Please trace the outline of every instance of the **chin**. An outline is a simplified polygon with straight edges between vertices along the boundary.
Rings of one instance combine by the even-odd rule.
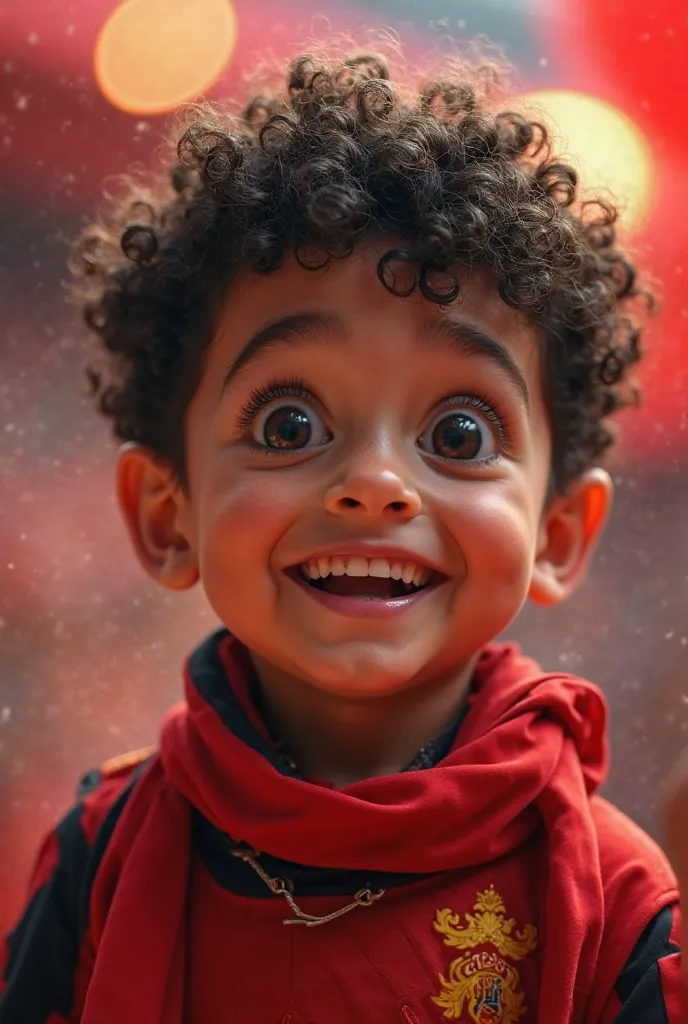
[[[410,687],[426,666],[430,659],[404,656],[398,650],[393,657],[385,656],[385,652],[362,651],[352,652],[348,649],[339,657],[329,657],[317,658],[304,667],[304,675],[319,690],[340,694],[382,696],[400,692]]]

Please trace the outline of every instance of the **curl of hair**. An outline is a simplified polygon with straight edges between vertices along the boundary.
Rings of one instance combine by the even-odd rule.
[[[548,402],[554,437],[554,479],[559,490],[600,459],[614,439],[608,417],[638,400],[631,373],[641,357],[641,320],[653,297],[639,285],[635,265],[617,243],[615,208],[605,200],[580,201],[576,170],[554,156],[547,126],[489,101],[495,73],[489,68],[459,67],[410,94],[392,81],[385,59],[367,52],[335,61],[306,53],[291,62],[282,94],[256,94],[239,117],[203,104],[191,109],[164,181],[131,184],[125,195],[114,201],[105,220],[89,227],[77,244],[72,264],[86,319],[107,361],[89,370],[91,386],[118,439],[144,442],[185,478],[183,415],[197,385],[218,308],[238,272],[274,273],[290,254],[307,270],[347,256],[366,235],[394,238],[378,266],[378,279],[393,295],[408,296],[416,289],[430,302],[444,306],[460,298],[462,273],[484,267],[493,273],[503,301],[529,315],[541,330]]]

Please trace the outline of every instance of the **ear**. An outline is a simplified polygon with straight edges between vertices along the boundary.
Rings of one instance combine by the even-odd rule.
[[[550,503],[543,515],[529,593],[530,599],[539,604],[548,605],[559,603],[571,596],[584,577],[608,516],[613,496],[613,486],[610,476],[602,469],[594,469],[581,476],[566,494],[556,496]]]
[[[119,450],[116,472],[116,488],[119,505],[134,549],[143,568],[159,584],[171,590],[188,590],[198,581],[199,571],[192,535],[190,502],[171,467],[162,462],[147,449],[137,444],[127,444]]]

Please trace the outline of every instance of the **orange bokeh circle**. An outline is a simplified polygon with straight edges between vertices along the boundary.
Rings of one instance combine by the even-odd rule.
[[[231,0],[125,0],[113,12],[103,27],[97,40],[94,58],[95,74],[100,90],[115,107],[134,114],[149,115],[167,112],[209,88],[223,71],[235,47],[237,31],[237,18]]]

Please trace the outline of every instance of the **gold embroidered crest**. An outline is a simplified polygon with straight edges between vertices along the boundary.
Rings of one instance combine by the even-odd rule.
[[[521,989],[519,972],[508,960],[518,961],[536,948],[537,929],[528,923],[520,930],[515,930],[516,923],[513,918],[506,918],[506,909],[502,899],[492,886],[478,894],[473,909],[475,913],[465,915],[465,925],[461,926],[461,916],[448,909],[438,911],[433,926],[443,936],[445,945],[466,952],[451,963],[448,978],[438,975],[443,991],[432,999],[443,1011],[444,1018],[482,1024],[517,1024],[526,1011],[525,996]],[[469,1016],[463,1016],[466,1009]]]

